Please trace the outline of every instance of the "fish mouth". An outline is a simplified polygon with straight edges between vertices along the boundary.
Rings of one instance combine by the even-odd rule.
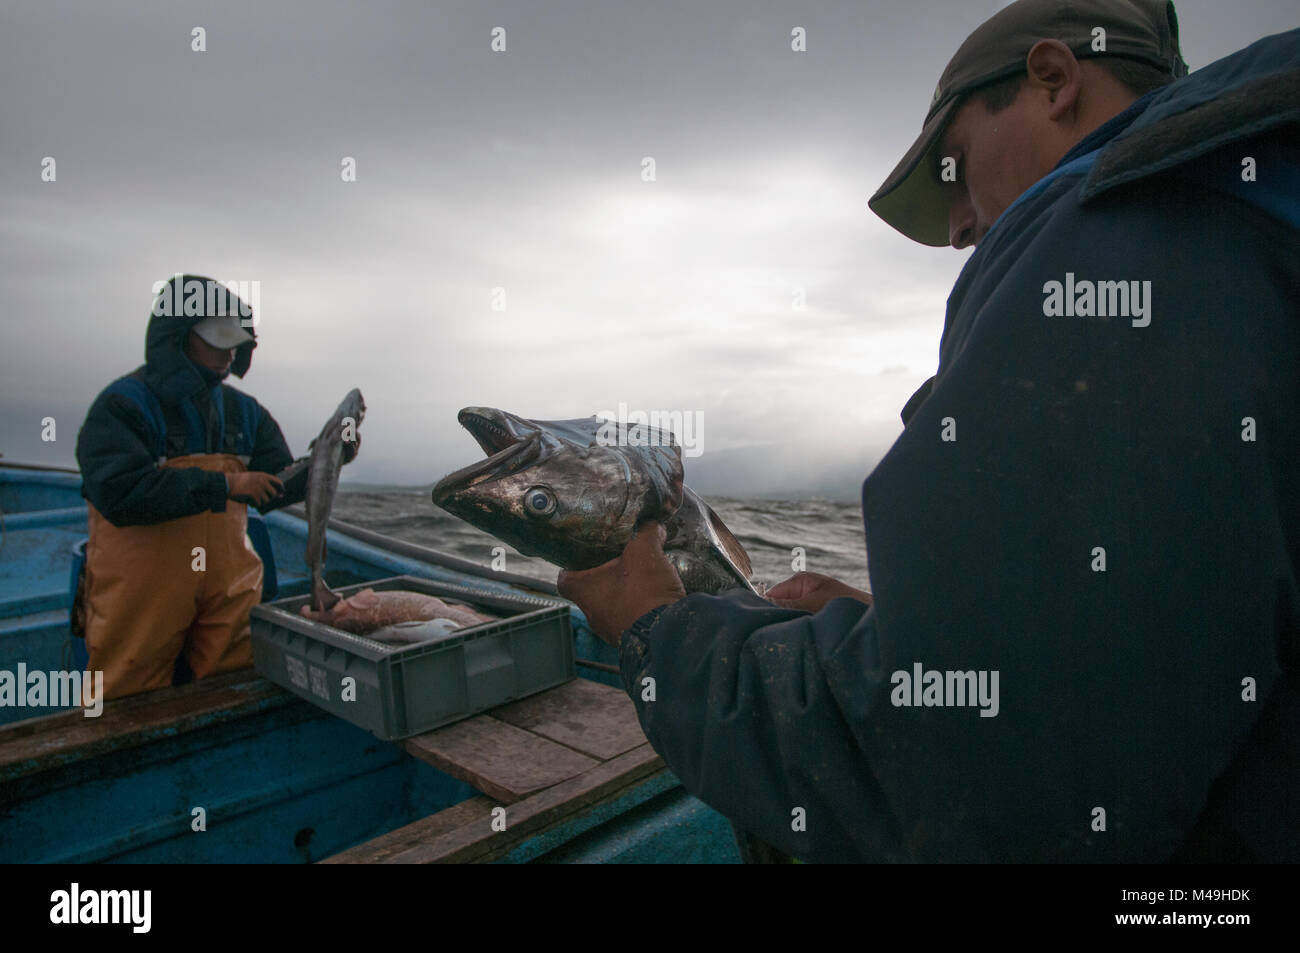
[[[477,440],[488,455],[486,459],[451,473],[438,482],[432,490],[433,502],[441,507],[458,494],[479,484],[505,477],[531,466],[540,458],[542,451],[542,434],[537,429],[526,435],[514,435],[506,427],[490,418],[477,416],[462,410],[460,420]]]
[[[494,408],[480,407],[467,407],[458,412],[458,421],[476,440],[485,453],[491,456],[539,433],[539,429],[530,422]]]

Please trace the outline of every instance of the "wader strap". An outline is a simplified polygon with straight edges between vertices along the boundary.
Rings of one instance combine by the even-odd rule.
[[[256,434],[245,433],[247,423],[244,418],[243,408],[234,391],[223,387],[223,414],[224,418],[221,445],[218,452],[236,456],[247,466]]]

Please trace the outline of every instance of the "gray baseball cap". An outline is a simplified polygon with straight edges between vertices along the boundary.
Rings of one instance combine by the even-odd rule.
[[[949,245],[948,200],[934,173],[940,137],[967,92],[1024,71],[1027,54],[1036,43],[1045,39],[1061,40],[1080,58],[1111,56],[1142,61],[1180,78],[1188,73],[1179,48],[1178,25],[1172,0],[1017,0],[983,23],[963,43],[944,70],[935,91],[919,137],[869,202],[869,207],[888,224],[915,241],[932,246]],[[1093,50],[1096,28],[1104,29],[1105,51]]]
[[[233,315],[212,315],[204,318],[193,325],[191,330],[209,345],[219,349],[230,349],[255,340],[242,326],[240,317]]]

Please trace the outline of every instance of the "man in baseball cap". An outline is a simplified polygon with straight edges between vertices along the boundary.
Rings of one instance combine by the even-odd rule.
[[[1059,0],[1017,0],[975,30],[948,63],[935,90],[920,135],[868,204],[875,213],[906,236],[929,246],[950,245],[948,213],[951,191],[937,178],[942,134],[973,91],[1027,72],[1027,58],[1043,40],[1055,40],[1077,59],[1148,66],[1147,86],[1163,85],[1188,73],[1180,52],[1176,13],[1171,0],[1086,0],[1064,3]],[[1106,103],[1097,103],[1096,114],[1104,114]]]
[[[1300,30],[1271,37],[1187,75],[1173,6],[1165,0],[1018,0],[972,33],[944,71],[919,137],[869,204],[893,228],[926,245],[976,246],[949,296],[937,372],[903,408],[905,430],[864,483],[862,498],[871,593],[818,573],[799,573],[759,597],[748,590],[686,595],[663,551],[663,531],[642,531],[612,563],[558,578],[598,634],[619,647],[622,676],[650,743],[688,790],[756,837],[804,860],[1088,862],[1300,861],[1300,502],[1294,486],[1300,467],[1300,333],[1294,311],[1300,280]]]

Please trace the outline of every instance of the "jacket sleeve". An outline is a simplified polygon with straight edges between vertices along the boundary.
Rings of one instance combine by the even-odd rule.
[[[1297,664],[1300,594],[1296,578],[1297,364],[1300,342],[1291,304],[1300,284],[1284,230],[1269,231],[1227,199],[1204,198],[1167,180],[1141,183],[1106,209],[1074,212],[1062,229],[1005,229],[974,252],[1014,263],[970,262],[953,292],[941,366],[933,389],[863,488],[873,607],[838,598],[814,615],[783,610],[748,594],[693,595],[641,619],[623,636],[622,674],[649,740],[688,789],[755,835],[805,860],[1159,862],[1172,854],[1204,806],[1210,787],[1241,750],[1283,668]],[[1044,315],[1045,283],[1066,280],[1066,270],[1079,279],[1149,281],[1150,318]]]
[[[851,599],[836,599],[816,615],[778,608],[744,589],[718,595],[695,594],[638,620],[622,639],[619,658],[625,686],[635,703],[647,738],[689,791],[727,816],[740,827],[797,858],[836,862],[895,859],[898,846],[891,831],[888,805],[861,754],[837,690],[859,696],[878,673],[849,671],[832,659],[835,643],[856,643],[855,629],[867,613],[866,605]]]
[[[224,512],[228,491],[224,474],[193,468],[166,468],[158,466],[152,447],[156,437],[146,417],[133,400],[124,395],[106,390],[95,400],[78,435],[77,460],[83,477],[83,494],[107,520],[117,526],[156,524],[206,511]]]
[[[259,404],[258,427],[249,465],[249,470],[276,474],[295,461],[277,422],[271,414]],[[264,513],[301,502],[306,497],[307,471],[305,466],[298,474],[285,483],[284,494],[257,508]]]

